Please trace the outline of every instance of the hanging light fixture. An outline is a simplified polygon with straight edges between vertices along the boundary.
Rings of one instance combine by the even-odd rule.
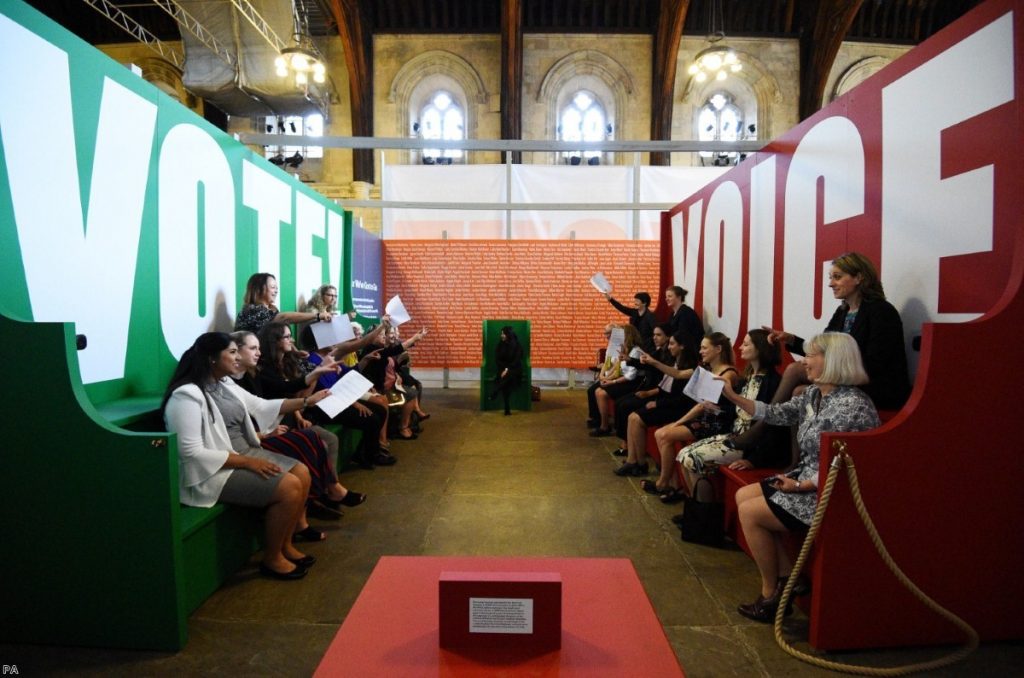
[[[308,24],[308,15],[303,0],[297,0],[293,5],[293,20],[297,31],[293,35],[294,44],[281,50],[280,54],[275,60],[276,73],[280,77],[293,77],[297,88],[306,88],[310,80],[318,84],[326,82],[326,66],[309,33]]]
[[[687,71],[698,83],[702,83],[712,78],[718,81],[724,81],[731,74],[739,73],[742,69],[742,64],[734,50],[720,43],[725,38],[722,0],[711,0],[708,6],[708,33],[706,39],[710,46],[699,52]]]

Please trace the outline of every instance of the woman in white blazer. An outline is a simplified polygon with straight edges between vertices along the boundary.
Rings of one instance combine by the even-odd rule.
[[[296,411],[329,395],[327,390],[302,399],[265,400],[250,394],[233,383],[229,375],[239,370],[236,344],[225,333],[205,333],[183,355],[165,394],[163,408],[167,429],[178,436],[180,501],[190,506],[209,507],[218,502],[266,507],[265,528],[265,549],[259,572],[268,577],[287,580],[302,578],[316,559],[299,552],[292,544],[290,538],[300,521],[311,482],[308,469],[296,460],[262,449],[256,427],[265,428],[280,415]]]

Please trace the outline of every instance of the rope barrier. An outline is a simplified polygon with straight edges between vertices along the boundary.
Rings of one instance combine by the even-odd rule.
[[[846,441],[834,440],[832,446],[835,454],[807,536],[782,594],[774,620],[774,633],[776,641],[783,650],[802,661],[834,671],[869,676],[898,676],[940,668],[961,661],[979,646],[979,637],[976,631],[962,619],[940,605],[924,593],[905,575],[892,558],[882,541],[863,503],[853,459],[848,453]],[[831,661],[799,651],[790,645],[782,636],[782,622],[795,583],[804,565],[824,517],[841,467],[845,467],[856,509],[876,549],[889,569],[906,588],[927,607],[962,630],[967,637],[967,644],[951,654],[929,661],[893,667],[868,667]]]

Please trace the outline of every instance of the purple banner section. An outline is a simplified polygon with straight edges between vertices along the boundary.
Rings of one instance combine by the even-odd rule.
[[[383,285],[382,280],[382,242],[378,236],[368,232],[359,226],[353,226],[351,248],[351,289],[352,305],[361,316],[374,319],[379,318],[381,314]]]

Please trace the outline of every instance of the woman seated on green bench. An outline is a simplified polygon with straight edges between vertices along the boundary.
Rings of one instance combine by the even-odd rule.
[[[321,427],[292,428],[276,420],[268,428],[258,433],[262,447],[300,461],[307,467],[311,474],[310,503],[331,512],[334,517],[340,517],[342,506],[354,507],[365,501],[365,495],[347,489],[338,482],[337,465],[337,454],[332,458],[328,450],[325,436],[329,436],[336,441],[337,437]],[[261,351],[259,339],[250,332],[241,331],[230,334],[238,349],[239,371],[231,375],[237,384],[248,392],[261,398],[265,396],[256,373]],[[309,526],[304,527],[300,524],[294,538],[310,541],[321,541],[327,537],[323,533]],[[334,361],[330,360],[307,375],[306,381],[315,384],[318,376],[322,374],[333,374],[337,367]],[[305,397],[311,393],[294,393],[295,397]],[[309,409],[313,412],[320,411],[318,407]],[[275,326],[287,330],[287,326]]]
[[[754,418],[775,425],[798,425],[799,462],[793,470],[741,488],[736,495],[737,510],[742,530],[761,575],[762,584],[761,593],[753,603],[738,606],[739,614],[756,621],[768,623],[774,619],[781,595],[792,567],[781,539],[782,533],[807,529],[816,512],[821,434],[825,432],[844,432],[863,431],[879,426],[879,419],[874,405],[864,391],[855,387],[868,381],[856,341],[848,334],[829,332],[814,337],[804,343],[806,375],[811,384],[804,392],[783,403],[766,404],[736,394],[726,378],[722,395]]]
[[[248,393],[233,383],[229,376],[240,369],[236,344],[225,333],[205,333],[182,356],[167,389],[162,405],[167,430],[178,435],[180,501],[185,505],[208,508],[218,502],[266,508],[264,554],[259,570],[264,576],[288,580],[302,578],[316,559],[300,552],[291,544],[291,537],[302,520],[311,480],[308,468],[294,459],[261,448],[254,420],[264,429],[281,414],[292,412],[326,397],[327,391],[310,397],[284,400],[264,400]]]

